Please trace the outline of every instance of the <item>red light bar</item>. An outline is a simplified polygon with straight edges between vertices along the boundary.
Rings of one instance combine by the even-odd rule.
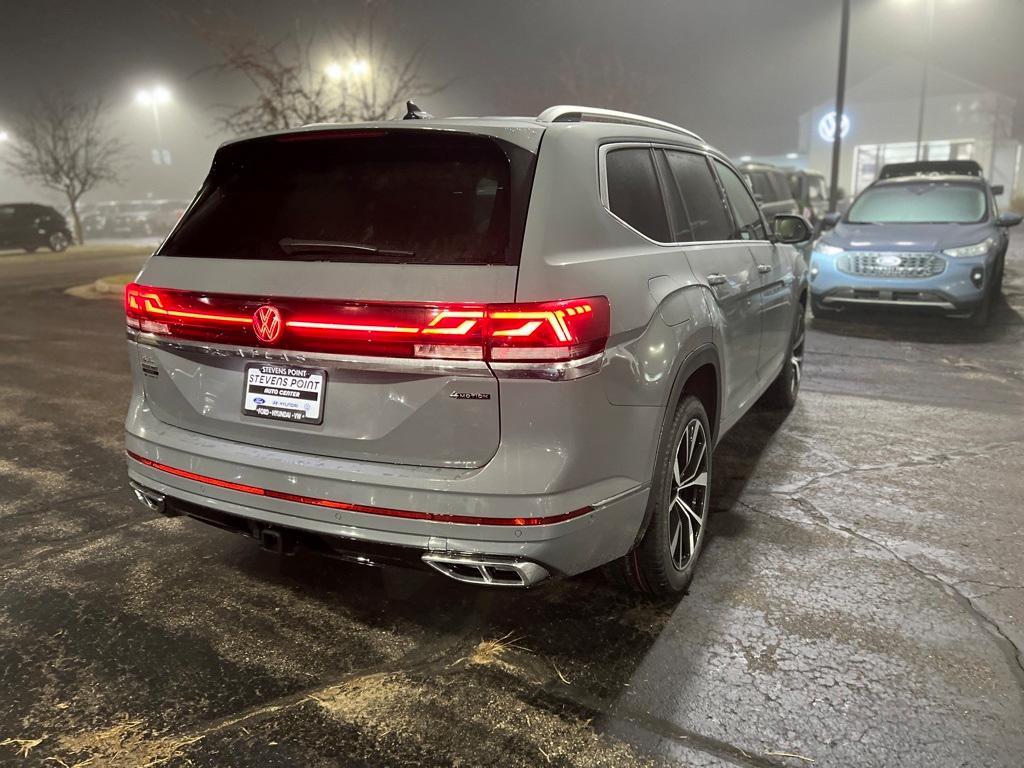
[[[126,287],[125,303],[128,326],[157,335],[251,346],[261,345],[253,324],[254,312],[269,305],[280,313],[283,331],[273,336],[273,347],[287,350],[380,356],[455,359],[538,361],[564,361],[588,356],[603,351],[610,331],[609,304],[604,296],[562,301],[514,304],[456,304],[335,301],[226,294],[209,294],[131,284]]]
[[[519,527],[555,524],[582,516],[593,511],[593,507],[588,506],[569,512],[556,515],[539,517],[493,518],[421,512],[368,506],[271,490],[211,477],[169,466],[146,458],[127,450],[127,455],[133,460],[153,469],[182,478],[239,492],[303,504],[347,511],[397,518],[470,525],[513,526]]]

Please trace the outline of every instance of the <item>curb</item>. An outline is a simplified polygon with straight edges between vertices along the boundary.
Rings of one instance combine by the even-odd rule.
[[[133,275],[122,274],[103,277],[92,282],[66,289],[65,293],[78,298],[89,299],[99,299],[122,300],[125,285],[133,279]]]

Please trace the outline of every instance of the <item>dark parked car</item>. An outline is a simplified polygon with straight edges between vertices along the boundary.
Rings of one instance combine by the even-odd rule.
[[[795,169],[788,171],[787,175],[792,195],[800,209],[800,213],[814,225],[818,225],[828,209],[829,191],[827,182],[823,174],[815,171]]]
[[[50,206],[32,203],[15,203],[11,204],[0,204],[0,248],[7,249],[17,248],[32,252],[41,247],[47,247],[56,252],[65,250],[72,241],[72,236],[65,218],[56,210]]]
[[[116,237],[149,236],[157,233],[153,218],[157,210],[157,205],[155,201],[142,200],[140,201],[130,201],[122,204],[118,213],[111,218],[108,225],[109,235]]]
[[[745,163],[739,165],[739,169],[748,180],[753,191],[756,200],[770,221],[776,214],[800,214],[800,208],[794,198],[786,172],[776,166],[758,163]]]
[[[110,234],[114,236],[165,236],[183,214],[189,202],[180,200],[143,200],[123,203],[118,213],[111,218],[108,228]]]

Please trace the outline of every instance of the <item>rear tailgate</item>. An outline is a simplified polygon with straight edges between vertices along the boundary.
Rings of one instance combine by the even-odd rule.
[[[534,153],[494,137],[440,131],[387,129],[298,133],[243,142],[223,147],[195,204],[138,277],[128,329],[138,339],[147,403],[161,421],[195,432],[261,446],[334,457],[431,466],[481,467],[496,452],[500,436],[497,382],[479,351],[459,345],[459,333],[472,325],[451,308],[513,301]]]

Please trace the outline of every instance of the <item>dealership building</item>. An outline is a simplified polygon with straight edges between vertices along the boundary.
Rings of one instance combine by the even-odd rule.
[[[1015,99],[932,66],[928,69],[922,138],[922,158],[931,160],[972,159],[980,164],[991,184],[1005,187],[997,202],[1005,208],[1016,190],[1017,195],[1024,193],[1021,141],[1013,138]],[[851,196],[873,182],[883,164],[916,160],[920,102],[924,71],[921,63],[908,58],[890,66],[847,88],[839,185]],[[798,153],[788,155],[786,163],[829,173],[835,116],[832,100],[818,105],[799,117]]]

